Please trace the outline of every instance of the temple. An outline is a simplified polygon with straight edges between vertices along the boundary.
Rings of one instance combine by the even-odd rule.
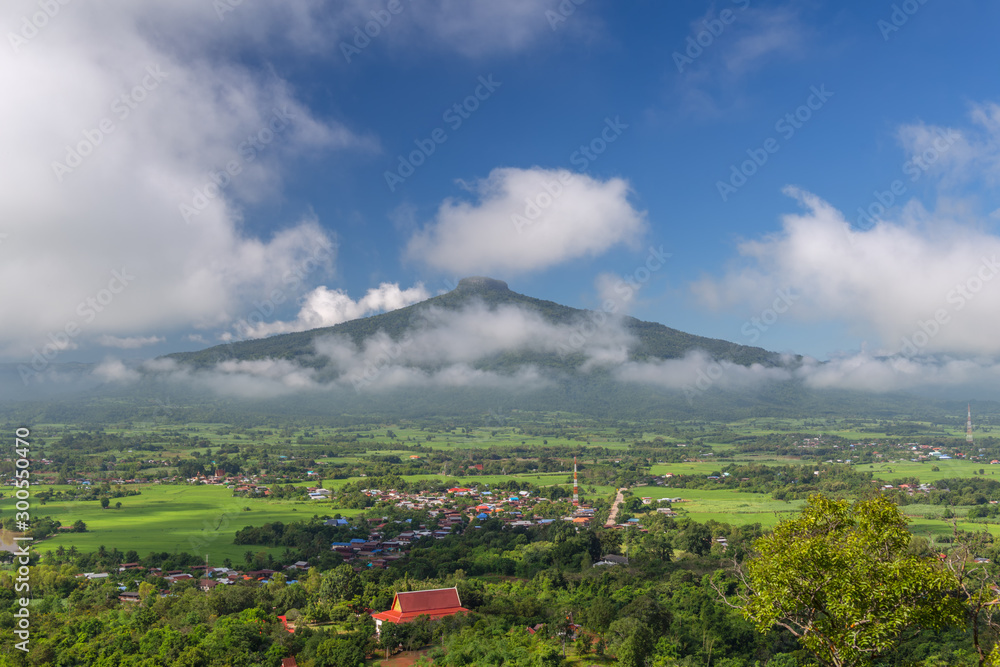
[[[438,619],[458,613],[470,611],[462,606],[457,587],[448,588],[419,591],[401,592],[396,593],[390,610],[371,614],[376,622],[376,633],[380,631],[382,622],[399,623],[405,623],[415,620],[418,616],[425,615],[432,619]]]

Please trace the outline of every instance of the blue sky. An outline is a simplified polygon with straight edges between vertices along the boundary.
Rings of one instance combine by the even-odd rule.
[[[21,363],[50,343],[61,361],[146,358],[238,338],[326,325],[405,304],[447,290],[464,275],[484,274],[507,281],[515,291],[577,307],[601,308],[621,276],[642,277],[651,248],[671,255],[621,310],[692,333],[827,359],[904,354],[913,334],[932,328],[915,352],[959,358],[995,357],[1000,284],[989,284],[997,235],[1000,93],[993,67],[1000,7],[974,2],[632,2],[513,0],[504,3],[362,0],[337,4],[295,0],[277,8],[250,1],[192,2],[154,8],[111,2],[100,8],[70,4],[43,20],[36,2],[9,2],[0,21],[8,43],[0,61],[7,97],[4,215],[5,322],[13,322],[0,344],[4,359]],[[519,226],[513,217],[560,179],[565,187],[531,224]],[[199,208],[198,195],[229,163],[233,175]],[[390,185],[386,177],[413,154],[421,164]],[[966,298],[951,292],[977,274],[989,277]],[[79,305],[103,296],[100,310]]]

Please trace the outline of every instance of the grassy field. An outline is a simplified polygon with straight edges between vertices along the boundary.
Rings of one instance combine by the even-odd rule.
[[[51,515],[67,526],[80,519],[86,523],[89,532],[61,534],[33,545],[33,549],[42,551],[74,546],[80,551],[92,551],[103,545],[108,549],[117,548],[121,551],[135,550],[143,557],[151,551],[172,553],[185,551],[203,556],[207,553],[219,564],[226,556],[239,564],[246,550],[272,552],[277,556],[283,549],[233,545],[235,531],[249,525],[258,525],[277,520],[286,522],[309,519],[315,514],[356,515],[360,510],[331,509],[329,504],[294,501],[275,501],[232,497],[232,491],[220,486],[140,485],[141,495],[112,500],[111,508],[103,511],[97,501],[50,502],[43,506],[36,500],[32,501],[31,514],[36,517]],[[7,517],[14,511],[15,498],[2,498],[0,502],[0,511]],[[112,509],[117,501],[122,502],[122,510]]]
[[[683,515],[700,522],[711,520],[736,525],[758,523],[767,528],[771,528],[781,521],[794,517],[805,504],[804,500],[783,501],[773,500],[769,494],[740,492],[735,490],[701,490],[651,486],[631,488],[634,496],[651,498],[678,497],[684,500],[671,506]],[[945,506],[916,504],[900,507],[903,513],[910,521],[909,527],[913,534],[930,539],[951,536],[953,532],[951,520],[944,518]],[[1000,536],[1000,522],[987,523],[983,520],[971,521],[965,518],[970,508],[966,506],[953,506],[949,508],[954,514],[959,530],[978,532],[986,530],[995,536]]]
[[[650,467],[651,473],[655,475],[663,475],[668,473],[690,475],[711,475],[722,471],[726,466],[735,464],[792,465],[800,465],[806,462],[796,457],[756,456],[742,456],[729,460],[722,461],[709,459],[695,462],[675,463],[655,464]]]
[[[717,442],[725,434],[807,433],[837,435],[859,443],[881,438],[906,443],[911,436],[885,436],[892,424],[845,419],[750,419],[728,424],[703,422],[640,425],[623,422],[615,429],[572,414],[499,413],[487,422],[466,426],[459,420],[442,420],[435,425],[372,424],[334,427],[266,427],[240,428],[223,424],[172,424],[154,423],[108,426],[104,430],[128,436],[142,435],[146,443],[167,448],[148,455],[123,451],[92,454],[94,458],[115,454],[119,459],[189,457],[196,451],[204,455],[207,445],[184,446],[197,437],[216,451],[220,446],[270,445],[281,455],[298,456],[305,450],[317,458],[319,475],[333,474],[326,466],[336,463],[359,464],[369,457],[395,455],[405,461],[416,452],[401,448],[418,444],[432,451],[528,445],[566,448],[599,447],[624,451],[635,438],[648,442],[661,438],[665,447],[695,459],[709,446],[717,453],[689,463],[654,464],[650,472],[708,476],[735,462],[780,465],[805,463],[801,458],[738,454],[732,444]],[[50,503],[44,507],[33,501],[32,514],[57,516],[65,525],[82,518],[91,531],[84,534],[63,534],[37,545],[41,550],[73,546],[85,552],[103,546],[136,551],[188,551],[241,561],[246,548],[231,544],[234,532],[243,526],[310,518],[314,514],[355,514],[358,510],[340,510],[323,503],[240,499],[222,487],[145,485],[141,496],[122,498],[122,510],[101,510],[97,502]],[[760,523],[768,527],[795,514],[804,501],[775,501],[768,495],[725,490],[693,490],[643,486],[632,490],[638,496],[686,498],[677,507],[699,522],[711,519],[735,524]],[[974,477],[981,468],[988,479],[1000,473],[1000,467],[955,459],[917,463],[906,460],[857,466],[885,481],[913,478],[932,484],[942,479]],[[447,476],[428,474],[408,476],[413,480],[447,480],[448,484],[480,488],[513,478],[542,487],[571,487],[571,469],[560,472],[521,475]],[[943,507],[917,505],[904,507],[914,532],[931,538],[951,534],[951,525],[942,518]],[[951,424],[908,421],[907,425],[932,433],[962,436],[962,422]],[[63,434],[86,430],[72,425],[37,425],[33,430],[51,443]],[[608,485],[593,488],[585,482],[580,488],[585,500],[591,497],[611,498],[615,490]],[[1000,525],[963,522],[960,527],[1000,533]],[[365,477],[325,481],[322,485],[332,490]],[[13,499],[0,499],[0,511],[12,511]],[[910,451],[890,449],[890,456],[910,457]],[[530,435],[524,431],[548,431],[562,435]],[[968,508],[951,508],[963,520]],[[675,444],[687,444],[687,449],[674,449]],[[465,472],[460,465],[453,472]]]
[[[683,502],[673,504],[674,509],[683,512],[692,519],[703,522],[710,519],[735,525],[759,523],[769,528],[782,520],[794,516],[806,501],[774,501],[769,494],[740,492],[733,490],[713,490],[685,489],[655,486],[631,488],[635,496],[652,498],[677,497],[682,498]]]
[[[913,534],[931,539],[942,537],[948,537],[954,535],[951,523],[947,521],[918,518],[913,518],[910,523],[909,528]],[[973,532],[981,532],[986,529],[992,536],[1000,536],[1000,524],[994,523],[982,523],[957,520],[957,527],[961,530]]]
[[[978,471],[982,469],[986,478],[994,478],[1000,474],[1000,465],[990,465],[986,463],[966,461],[958,459],[948,459],[920,462],[902,461],[898,462],[863,465],[858,466],[859,470],[872,472],[877,477],[888,480],[907,477],[913,477],[924,483],[932,483],[945,478],[968,477],[979,476]],[[933,470],[937,466],[937,471]]]

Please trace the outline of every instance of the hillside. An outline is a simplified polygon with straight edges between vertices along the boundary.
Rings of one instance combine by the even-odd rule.
[[[456,310],[480,301],[492,310],[502,306],[514,306],[537,313],[552,324],[570,324],[584,319],[591,312],[528,296],[510,290],[505,282],[485,277],[463,278],[452,291],[397,310],[347,322],[334,326],[211,347],[201,351],[169,354],[167,358],[197,366],[211,365],[222,359],[250,360],[267,358],[296,360],[305,365],[322,366],[323,361],[314,357],[314,340],[321,336],[338,335],[349,337],[357,346],[377,332],[383,332],[397,341],[416,328],[424,315],[431,309]],[[718,359],[745,365],[756,363],[773,366],[779,362],[779,355],[763,349],[690,334],[660,324],[626,317],[622,326],[638,340],[629,355],[634,360],[681,358],[691,350],[701,349]],[[551,368],[571,369],[576,363],[571,356],[508,353],[481,363],[477,366],[494,370],[510,370],[523,363],[535,363]]]

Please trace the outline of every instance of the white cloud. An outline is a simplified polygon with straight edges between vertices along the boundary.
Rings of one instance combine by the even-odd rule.
[[[8,320],[29,311],[33,318],[0,334],[0,353],[21,358],[46,342],[49,333],[74,331],[74,344],[103,335],[118,336],[227,323],[245,300],[271,291],[286,271],[319,246],[332,244],[328,234],[311,217],[292,222],[268,240],[251,235],[242,228],[241,206],[279,192],[286,163],[304,152],[373,149],[373,142],[336,121],[313,115],[277,75],[250,70],[234,53],[276,39],[297,49],[314,2],[290,2],[279,11],[248,3],[220,22],[210,4],[181,0],[170,4],[118,2],[61,5],[60,14],[15,53],[0,59],[0,84],[6,92],[0,112],[0,176],[5,184],[0,196],[8,236],[0,269],[0,316]],[[232,161],[241,171],[186,224],[179,205],[195,205],[195,190],[205,191],[210,172],[223,169]],[[22,17],[39,11],[35,2],[9,2],[0,9],[0,34],[20,31]],[[271,140],[254,149],[252,162],[240,147],[251,133]]]
[[[773,367],[757,364],[746,366],[714,358],[703,350],[691,350],[682,358],[629,361],[629,353],[637,342],[614,317],[597,319],[593,313],[576,322],[553,324],[541,319],[537,313],[513,306],[491,310],[479,302],[459,311],[432,309],[397,341],[380,331],[356,344],[347,336],[325,336],[315,340],[315,353],[329,365],[319,369],[289,359],[225,360],[206,368],[194,368],[169,359],[150,360],[136,371],[113,359],[103,362],[91,375],[104,382],[129,383],[140,380],[140,371],[170,383],[238,398],[265,398],[319,392],[377,394],[396,389],[489,388],[512,392],[533,391],[553,386],[567,379],[560,373],[536,364],[531,355],[544,354],[571,358],[581,373],[602,367],[621,383],[652,386],[680,392],[693,401],[710,389],[737,392],[750,391],[793,380],[815,390],[839,389],[879,393],[907,391],[940,392],[973,390],[980,396],[991,395],[1000,379],[1000,362],[994,359],[940,355],[882,356],[866,352],[840,355],[828,362],[783,355]],[[53,372],[38,380],[51,384],[68,384],[87,379]],[[492,362],[505,362],[504,354],[521,362],[505,371],[488,370]]]
[[[283,359],[235,360],[224,361],[207,368],[193,368],[170,359],[157,359],[144,363],[141,369],[152,378],[190,389],[206,389],[222,396],[253,399],[272,398],[300,393],[327,390],[331,388],[317,381],[315,369],[304,367],[294,361]]]
[[[370,393],[405,388],[489,388],[521,392],[537,390],[551,385],[551,379],[543,376],[537,368],[530,366],[520,368],[513,374],[505,374],[473,368],[467,364],[458,363],[448,365],[433,371],[407,366],[395,365],[386,367],[365,382],[348,384],[340,383],[343,387],[354,386],[360,391]]]
[[[629,284],[624,283],[620,275],[608,272],[601,272],[595,279],[595,287],[599,301],[603,308],[605,304],[610,304],[612,308],[606,310],[619,314],[625,314],[629,312],[636,299],[643,285],[633,282]]]
[[[424,312],[418,324],[401,340],[393,340],[381,332],[365,340],[360,351],[343,338],[319,339],[316,352],[329,358],[348,374],[360,372],[367,368],[394,364],[422,367],[435,367],[452,364],[471,364],[507,353],[579,354],[593,361],[610,358],[620,358],[633,342],[632,336],[621,328],[620,321],[601,314],[565,324],[551,324],[536,312],[515,306],[502,306],[492,310],[481,303],[474,303],[460,310],[430,309]]]
[[[587,8],[568,3],[563,0],[506,0],[502,3],[486,2],[465,2],[453,0],[437,0],[419,4],[414,1],[411,11],[414,19],[411,32],[405,22],[408,37],[433,35],[438,48],[456,51],[463,55],[471,57],[519,52],[544,40],[557,38],[546,16],[547,11],[559,12],[559,6],[570,4],[574,11],[556,26],[560,32],[575,37],[592,36],[598,31],[598,21],[590,13]]]
[[[723,46],[723,56],[728,70],[735,75],[740,75],[763,66],[769,59],[784,58],[798,54],[803,48],[805,39],[810,32],[802,22],[797,12],[788,6],[777,8],[753,8],[746,10],[745,15],[741,12],[736,12],[740,22],[735,31],[736,35],[730,47]]]
[[[971,104],[969,111],[969,124],[961,128],[932,125],[922,122],[911,123],[901,126],[897,132],[897,138],[909,157],[909,175],[918,174],[921,178],[925,173],[936,178],[940,193],[946,195],[966,184],[987,185],[992,191],[1000,182],[1000,105],[992,102]]]
[[[1000,362],[990,359],[960,358],[945,356],[908,357],[897,355],[890,357],[878,357],[864,352],[832,359],[823,365],[809,358],[795,374],[804,380],[807,386],[818,389],[835,388],[879,393],[925,389],[949,389],[959,387],[978,387],[977,391],[992,391],[1000,377]]]
[[[673,359],[623,363],[613,371],[618,380],[698,393],[714,387],[726,390],[735,390],[752,388],[768,382],[783,381],[792,378],[792,373],[783,366],[765,366],[758,364],[744,366],[727,361],[717,361],[702,350],[695,350],[686,354],[683,358]]]
[[[740,253],[746,260],[743,266],[718,279],[707,277],[691,285],[694,292],[708,308],[733,307],[736,303],[755,310],[768,305],[777,289],[791,289],[799,298],[783,317],[814,322],[848,323],[859,336],[878,335],[887,353],[946,352],[962,354],[1000,354],[1000,340],[994,335],[1000,324],[1000,254],[1000,237],[929,214],[913,202],[903,209],[899,221],[885,221],[866,231],[852,230],[842,214],[817,196],[794,189],[786,190],[806,208],[804,214],[784,216],[782,232],[740,245]]]
[[[112,347],[122,349],[136,349],[164,342],[166,338],[154,336],[143,337],[139,336],[126,337],[122,337],[107,335],[102,335],[97,340],[98,344],[107,347]]]
[[[318,370],[288,359],[264,359],[248,361],[225,360],[206,368],[194,368],[170,359],[156,359],[142,365],[145,372],[174,384],[210,390],[220,395],[245,398],[264,398],[302,393],[343,391],[375,393],[401,388],[437,388],[472,387],[501,389],[509,391],[524,391],[550,386],[552,379],[530,364],[517,368],[512,374],[474,368],[472,363],[500,352],[533,349],[539,345],[544,334],[502,332],[480,345],[474,340],[466,341],[464,346],[455,346],[464,337],[457,331],[448,332],[448,323],[432,318],[412,337],[396,343],[381,331],[363,341],[360,347],[344,336],[327,336],[316,339],[316,353],[330,362],[330,369]],[[472,324],[485,311],[474,309],[456,317],[464,319],[470,326],[458,329],[467,333]],[[481,326],[497,325],[511,314],[503,314]],[[139,378],[130,375],[121,379],[128,382]],[[554,344],[550,341],[543,346],[550,351]],[[111,373],[110,369],[101,371],[103,378]]]
[[[917,391],[942,393],[959,388],[974,391],[981,396],[992,395],[1000,376],[1000,362],[994,359],[935,356],[906,357],[901,355],[877,356],[865,351],[840,355],[824,363],[808,356],[797,361],[787,356],[775,367],[756,364],[745,366],[715,359],[702,350],[688,352],[683,358],[623,363],[613,369],[615,378],[621,382],[644,384],[682,392],[693,400],[708,390],[745,391],[789,381],[800,381],[808,388],[818,390],[837,389],[879,394],[884,393]]]
[[[647,227],[644,212],[636,211],[628,201],[629,185],[619,177],[603,181],[561,169],[535,169],[499,168],[468,187],[476,198],[476,202],[448,200],[442,203],[435,219],[411,238],[406,251],[407,257],[437,269],[459,273],[501,273],[505,275],[543,270],[573,259],[596,256],[619,244],[635,247]]]
[[[307,295],[295,321],[252,322],[247,319],[242,320],[235,326],[240,338],[254,338],[331,326],[377,313],[394,310],[425,300],[432,295],[420,283],[408,289],[401,289],[397,283],[381,283],[379,287],[370,289],[363,297],[354,302],[344,290],[332,290],[324,286],[318,287]]]
[[[121,360],[113,359],[107,359],[96,367],[93,371],[93,375],[105,382],[124,383],[128,384],[137,381],[141,378],[141,373],[137,370],[128,368]]]
[[[775,63],[799,59],[808,52],[808,45],[819,43],[815,38],[816,32],[803,17],[801,6],[761,7],[742,0],[730,6],[713,5],[702,15],[691,22],[688,35],[683,43],[676,45],[671,61],[678,75],[671,97],[672,107],[680,97],[682,109],[690,116],[716,117],[739,110],[748,104],[748,84],[754,74]],[[723,11],[733,12],[729,24],[722,24],[719,19]]]

